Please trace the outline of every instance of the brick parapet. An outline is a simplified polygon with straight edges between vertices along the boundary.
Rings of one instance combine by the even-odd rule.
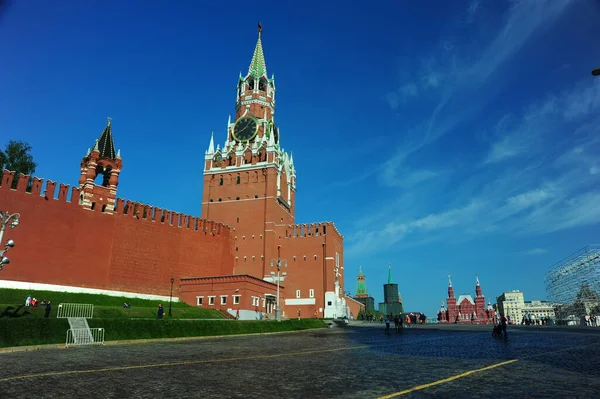
[[[15,172],[3,171],[0,187],[0,207],[13,213],[19,213],[21,224],[6,237],[14,240],[18,245],[11,253],[11,264],[2,271],[2,278],[9,280],[119,290],[151,294],[169,295],[170,278],[199,275],[232,274],[234,262],[233,250],[234,244],[232,229],[226,225],[141,204],[138,218],[134,218],[131,211],[125,214],[125,201],[120,210],[110,214],[95,210],[84,209],[79,203],[79,188],[61,184],[57,187],[55,182],[34,178],[28,190],[29,176],[21,175],[16,189],[11,188]]]
[[[180,213],[125,199],[117,199],[114,212],[110,213],[104,213],[99,206],[92,211],[108,215],[129,216],[136,220],[156,222],[164,225],[204,232],[205,234],[218,235],[232,235],[232,227],[226,224]],[[79,197],[80,191],[79,187],[72,187],[69,195],[69,185],[60,183],[58,193],[56,193],[56,182],[48,180],[44,186],[44,179],[22,174],[15,176],[18,180],[16,189],[11,188],[16,172],[4,170],[0,186],[0,190],[10,190],[16,194],[21,193],[39,198],[40,201],[47,201],[69,203],[81,208]],[[27,191],[28,184],[31,180],[31,190]]]

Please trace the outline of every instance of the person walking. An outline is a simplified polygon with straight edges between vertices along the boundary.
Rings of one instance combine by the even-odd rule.
[[[501,321],[501,326],[502,332],[504,337],[507,337],[507,326],[508,320],[506,316],[502,316]]]
[[[159,303],[157,313],[157,317],[159,320],[163,319],[164,311],[163,305]]]
[[[50,316],[51,310],[51,303],[49,300],[46,304],[45,310],[44,317],[47,318]]]

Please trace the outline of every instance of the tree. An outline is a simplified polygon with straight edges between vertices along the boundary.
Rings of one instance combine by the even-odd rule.
[[[35,171],[37,164],[34,162],[33,157],[30,153],[32,149],[31,145],[23,141],[10,140],[6,146],[4,151],[0,150],[0,170],[8,169],[8,170],[16,172],[16,177],[20,173],[31,176]],[[18,178],[13,180],[12,188],[16,188]]]

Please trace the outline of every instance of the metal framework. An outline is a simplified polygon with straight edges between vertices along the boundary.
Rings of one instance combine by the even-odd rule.
[[[600,245],[588,245],[553,265],[546,274],[545,283],[548,298],[555,303],[555,310],[557,321],[562,324],[579,324],[584,316],[600,316]]]

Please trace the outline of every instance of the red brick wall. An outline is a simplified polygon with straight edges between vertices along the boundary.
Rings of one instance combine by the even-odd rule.
[[[302,317],[312,317],[315,311],[325,307],[324,296],[326,291],[335,291],[335,254],[338,253],[340,269],[340,296],[344,293],[343,255],[343,248],[342,239],[332,223],[315,223],[311,224],[295,225],[288,226],[280,233],[283,237],[281,244],[281,257],[287,261],[288,266],[285,270],[289,275],[284,279],[288,298],[296,298],[296,293],[299,289],[301,299],[309,298],[310,289],[314,290],[315,305],[286,306],[286,313],[295,315],[298,309],[302,309]],[[304,315],[308,309],[309,314]],[[318,317],[323,317],[321,312]]]
[[[276,197],[277,193],[276,187],[277,171],[272,167],[263,169],[246,171],[229,171],[214,175],[204,175],[204,191],[202,209],[202,217],[217,220],[231,226],[235,229],[234,238],[235,273],[252,275],[260,278],[269,273],[269,261],[277,256],[276,250],[280,236],[279,232],[283,233],[286,226],[293,223],[293,209],[289,210],[279,203]],[[239,175],[240,183],[236,183]],[[219,184],[223,177],[223,185]]]
[[[197,306],[197,296],[203,296],[203,302],[200,307],[206,308],[223,309],[237,309],[254,310],[257,306],[252,304],[252,296],[260,298],[258,309],[264,312],[262,305],[265,294],[276,295],[276,286],[270,283],[250,276],[242,275],[234,275],[232,276],[209,277],[189,279],[185,279],[180,282],[180,298],[187,303]],[[280,301],[282,305],[285,300],[285,289],[280,285]],[[240,295],[240,304],[234,304],[233,300],[234,295]],[[208,296],[215,296],[215,301],[214,305],[209,305]],[[221,305],[221,295],[227,296],[227,304]]]
[[[123,214],[124,202],[119,201],[114,215],[102,214],[99,209],[92,211],[82,209],[78,204],[79,191],[76,187],[72,189],[73,202],[67,202],[68,186],[61,185],[57,200],[54,194],[56,183],[47,182],[45,198],[41,179],[35,179],[32,193],[25,193],[26,177],[20,180],[17,190],[10,190],[11,172],[4,172],[0,192],[0,208],[11,213],[20,213],[20,225],[14,229],[7,229],[4,239],[12,238],[17,244],[8,254],[12,263],[2,271],[2,279],[146,293],[168,295],[170,290],[170,279],[203,275],[233,274],[233,239],[231,229],[219,223],[206,221],[138,204],[138,213],[134,215],[132,202],[127,214]],[[165,214],[165,222],[160,221]]]
[[[365,305],[348,296],[345,296],[346,302],[354,319],[355,319],[359,316],[358,315],[361,310],[365,311]]]

